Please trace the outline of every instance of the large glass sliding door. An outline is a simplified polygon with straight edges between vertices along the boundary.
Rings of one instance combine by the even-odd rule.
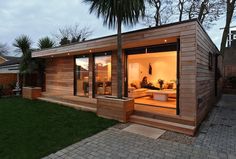
[[[173,115],[178,115],[178,99],[179,91],[178,93],[179,65],[179,57],[178,59],[179,52],[178,47],[178,43],[171,43],[169,44],[161,45],[130,49],[126,49],[126,74],[127,80],[126,85],[127,97],[134,98],[134,100],[137,105],[136,109],[143,109],[144,106],[150,106],[147,110],[151,112],[166,113]]]
[[[95,75],[94,84],[94,92],[95,96],[104,95],[112,95],[112,88],[111,71],[111,55],[106,53],[102,54],[104,55],[94,56],[94,70]]]
[[[76,65],[76,95],[81,96],[88,97],[89,95],[89,58],[84,56],[83,57],[79,57],[75,59]]]

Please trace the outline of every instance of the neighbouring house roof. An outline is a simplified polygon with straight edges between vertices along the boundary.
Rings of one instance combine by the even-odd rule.
[[[19,57],[7,56],[3,56],[6,57],[7,61],[3,62],[5,63],[0,64],[0,73],[19,73],[19,65],[21,61],[21,58]]]
[[[0,55],[0,58],[5,61],[7,61],[7,60],[4,56]]]
[[[7,61],[1,64],[0,63],[0,67],[3,66],[11,65],[18,64],[21,62],[21,58],[20,57],[8,56],[3,56],[8,60],[5,60]]]
[[[181,33],[181,31],[178,32],[178,34],[171,34],[172,30],[173,30],[177,27],[179,30],[180,26],[184,28],[191,26],[198,25],[203,28],[204,31],[207,35],[211,42],[212,41],[200,23],[197,19],[191,19],[193,20],[188,20],[180,22],[173,23],[155,27],[151,27],[143,29],[122,33],[122,37],[123,49],[125,49],[135,47],[135,45],[143,46],[152,45],[163,44],[167,39],[168,43],[175,42],[176,42]],[[113,35],[87,40],[83,42],[80,42],[59,46],[53,48],[40,50],[36,50],[32,52],[32,57],[45,57],[45,58],[57,56],[75,55],[87,53],[98,52],[113,50],[116,48],[117,44],[116,38],[117,34]],[[153,33],[158,32],[162,33],[161,32],[164,30],[169,30],[169,34],[165,33],[165,35],[161,34],[161,36],[154,36]],[[148,37],[150,41],[146,41],[146,43],[140,43],[144,39]],[[136,38],[134,41],[134,37]],[[139,39],[139,41],[136,40]],[[217,48],[216,45],[215,48]]]

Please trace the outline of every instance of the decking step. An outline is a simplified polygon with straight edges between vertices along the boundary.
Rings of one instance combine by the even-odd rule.
[[[142,116],[144,117],[156,119],[163,120],[171,122],[175,122],[176,123],[188,125],[195,126],[195,121],[192,119],[190,119],[188,118],[175,115],[171,115],[165,114],[154,112],[142,111],[138,110],[134,110],[134,115]]]
[[[195,126],[187,125],[173,122],[157,119],[150,118],[136,115],[131,115],[130,118],[130,122],[141,124],[145,125],[159,128],[168,130],[177,132],[186,134],[191,136],[195,136],[194,135],[196,128]]]
[[[60,101],[74,104],[81,105],[88,107],[96,108],[97,106],[96,100],[86,99],[74,96],[56,96],[42,94],[42,97],[46,98],[50,98],[51,99]]]
[[[89,107],[85,105],[77,104],[76,104],[69,102],[61,101],[57,99],[55,99],[44,97],[39,97],[41,98],[37,98],[40,100],[49,102],[58,104],[67,106],[72,107],[76,109],[85,111],[96,112],[96,108]]]

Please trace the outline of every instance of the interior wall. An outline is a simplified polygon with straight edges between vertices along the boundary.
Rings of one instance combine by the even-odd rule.
[[[146,56],[146,54],[139,54],[140,58],[131,57],[133,56],[133,55],[129,55],[128,60],[128,84],[134,83],[141,82],[144,76],[147,76],[148,80],[148,82],[152,82],[156,86],[158,82],[158,78],[164,80],[164,82],[173,82],[173,80],[176,80],[176,69],[177,71],[176,64],[176,52],[173,53],[169,53],[169,55],[163,56],[154,56],[156,57],[150,56]],[[150,65],[152,69],[152,74],[149,74],[149,69]],[[137,55],[135,55],[135,56],[139,56]]]

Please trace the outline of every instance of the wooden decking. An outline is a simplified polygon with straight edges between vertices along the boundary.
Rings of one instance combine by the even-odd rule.
[[[176,109],[159,107],[153,106],[143,105],[139,104],[135,104],[134,109],[134,113],[130,117],[130,122],[141,124],[145,125],[159,128],[182,133],[192,136],[194,135],[196,130],[195,121],[193,118],[188,118],[177,115],[176,114]]]
[[[194,136],[196,130],[196,126],[187,125],[185,124],[181,124],[176,122],[172,122],[164,120],[157,119],[151,118],[135,115],[131,115],[130,120],[132,122],[136,123],[153,127],[155,127],[168,130],[177,132],[186,134],[192,136]]]
[[[194,135],[195,131],[196,131],[195,120],[191,118],[188,118],[176,115],[176,109],[172,108],[168,108],[152,106],[145,105],[139,104],[135,103],[137,104],[134,104],[134,110],[132,114],[127,118],[129,122],[131,122],[159,128],[178,132],[183,133],[190,135]],[[48,94],[44,93],[42,97],[38,98],[40,100],[59,104],[71,107],[76,109],[85,111],[89,111],[97,113],[97,99],[85,98],[80,97],[76,96],[71,96],[67,95],[61,96],[55,96],[51,94]],[[112,107],[113,106],[111,102],[110,107]]]
[[[87,98],[85,99],[80,97],[74,96],[54,96],[51,94],[47,94],[45,93],[42,95],[43,96],[37,99],[45,101],[59,104],[75,108],[76,109],[82,110],[85,111],[97,112],[97,100],[95,99],[91,99]]]

